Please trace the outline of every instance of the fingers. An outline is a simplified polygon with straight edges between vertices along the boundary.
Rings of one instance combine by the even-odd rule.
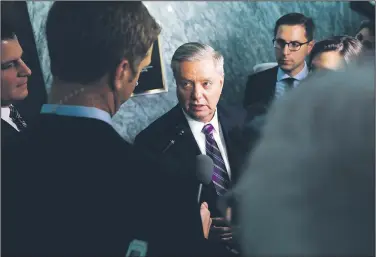
[[[208,209],[208,205],[207,202],[203,202],[201,205],[200,209],[202,209],[203,208]]]
[[[230,238],[231,237],[232,239],[232,233],[224,233],[219,236],[224,239],[225,238]]]
[[[232,210],[229,206],[226,210],[226,218],[227,222],[231,222],[232,218]]]
[[[226,219],[222,217],[216,217],[212,218],[213,220],[213,224],[218,227],[227,227],[229,225]]]
[[[212,226],[211,226],[210,230],[216,233],[222,233],[220,234],[226,233],[230,233],[232,231],[231,227],[218,227],[214,225]]]
[[[210,217],[210,212],[208,208],[208,204],[205,202],[201,204],[200,209],[200,213],[202,221],[202,224],[204,236],[207,240],[209,234],[210,228],[212,224],[212,220]]]

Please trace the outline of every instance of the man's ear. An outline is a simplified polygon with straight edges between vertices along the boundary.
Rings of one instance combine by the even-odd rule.
[[[224,75],[221,75],[220,82],[220,87],[223,88],[224,80]]]
[[[129,80],[130,77],[131,79],[132,73],[130,66],[129,61],[125,59],[123,59],[117,66],[115,71],[114,78],[114,85],[116,90],[122,89],[121,88],[123,84],[122,82],[125,80]]]
[[[313,47],[315,44],[315,40],[313,40],[309,42],[308,45],[308,54],[310,54],[311,50],[312,52]]]

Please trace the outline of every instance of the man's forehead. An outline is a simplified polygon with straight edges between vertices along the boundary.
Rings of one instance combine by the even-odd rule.
[[[276,37],[284,39],[285,38],[299,39],[306,38],[306,31],[304,26],[300,25],[280,25],[277,31]]]
[[[17,39],[3,39],[5,40],[1,40],[1,58],[2,62],[9,61],[20,58],[22,54],[22,49]]]

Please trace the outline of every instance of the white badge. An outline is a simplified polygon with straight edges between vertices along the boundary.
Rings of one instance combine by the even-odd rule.
[[[147,242],[135,239],[129,244],[129,247],[126,254],[126,257],[145,257],[147,252]]]

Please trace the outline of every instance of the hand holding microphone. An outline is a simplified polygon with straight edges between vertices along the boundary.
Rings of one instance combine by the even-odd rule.
[[[198,155],[197,157],[196,155],[196,160],[195,165],[196,163],[196,176],[198,181],[200,182],[197,197],[197,202],[200,203],[202,191],[202,187],[203,185],[207,185],[211,182],[212,178],[213,171],[214,165],[212,160],[209,156],[205,155]]]
[[[204,201],[201,205],[200,209],[200,213],[202,221],[203,230],[204,236],[207,240],[209,236],[210,227],[211,229],[212,220],[210,217],[210,212],[208,208],[208,204],[205,202]]]
[[[205,155],[200,155],[196,156],[196,163],[195,161],[196,169],[196,176],[199,182],[200,182],[198,190],[197,198],[197,202],[200,203],[201,201],[201,197],[202,189],[203,185],[207,185],[211,182],[213,170],[213,162],[211,158]],[[207,202],[203,202],[200,207],[200,213],[201,217],[204,236],[207,240],[209,236],[209,232],[212,224],[212,220],[210,217],[210,213]]]
[[[200,211],[202,222],[204,235],[206,239],[213,241],[224,243],[227,245],[231,245],[233,241],[233,236],[232,229],[229,224],[229,222],[226,218],[220,217],[210,218],[210,212],[208,204],[205,202],[203,202],[200,207]],[[198,188],[197,201],[199,204],[201,201],[201,197],[202,189],[203,185],[208,185],[212,181],[212,177],[214,166],[212,159],[206,155],[198,155],[195,162],[196,168],[196,175],[197,179],[200,183]],[[226,214],[231,215],[230,212]]]

